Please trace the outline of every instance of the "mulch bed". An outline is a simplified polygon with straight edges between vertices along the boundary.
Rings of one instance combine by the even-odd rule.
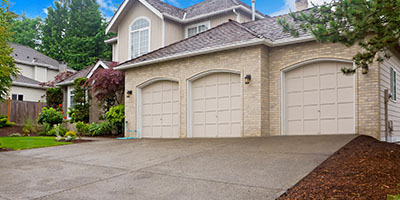
[[[15,125],[11,127],[6,127],[0,128],[0,137],[6,137],[10,135],[8,134],[16,133],[20,133],[20,134],[24,133],[22,131],[22,126]]]
[[[281,196],[278,200],[295,199],[363,199],[367,200],[378,199],[386,199],[388,195],[400,194],[400,145],[381,142],[371,137],[363,136],[359,136],[334,154],[303,179]]]

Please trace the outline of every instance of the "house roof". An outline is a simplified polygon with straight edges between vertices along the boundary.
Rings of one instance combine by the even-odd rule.
[[[13,83],[16,82],[14,83],[19,83],[28,84],[37,85],[39,86],[41,82],[35,80],[19,74],[18,76],[17,74],[17,77],[12,76],[11,78],[12,78]]]
[[[209,17],[209,15],[218,14],[219,11],[223,11],[236,8],[243,8],[250,13],[253,8],[240,0],[205,0],[199,3],[184,9],[181,9],[160,0],[136,0],[142,3],[155,13],[161,18],[165,15],[171,19],[184,23],[193,21],[203,17]],[[111,20],[106,29],[106,32],[109,32],[114,27],[114,24],[119,16],[124,10],[128,4],[129,0],[124,0],[120,7]],[[265,15],[258,11],[257,11],[257,17],[259,18],[270,17]]]
[[[245,27],[239,23],[234,21],[230,21],[189,38],[183,40],[160,49],[154,51],[144,55],[121,64],[118,66],[124,65],[138,63],[161,58],[175,55],[183,53],[187,53],[204,49],[220,46],[226,45],[233,44],[243,41],[247,41],[261,38],[258,34]]]
[[[213,49],[218,49],[214,51],[222,50],[226,47],[232,46],[232,48],[238,48],[238,46],[251,43],[252,45],[259,44],[264,44],[272,46],[289,44],[287,43],[292,40],[297,41],[308,41],[313,39],[309,33],[301,33],[298,38],[294,38],[288,33],[283,32],[283,28],[277,23],[277,18],[280,17],[289,18],[288,14],[282,16],[244,23],[241,24],[235,21],[228,22],[186,39],[149,53],[139,57],[120,64],[116,69],[124,69],[129,68],[132,66],[144,65],[168,58],[175,59],[191,55],[195,52],[203,52],[210,51]]]
[[[78,78],[89,78],[89,77],[95,68],[97,68],[99,65],[103,65],[103,67],[110,68],[115,66],[117,64],[114,62],[102,60],[99,60],[88,67],[80,71],[76,72],[67,78],[60,82],[55,85],[65,85],[72,84],[73,81]]]
[[[44,65],[50,67],[48,68],[53,68],[57,70],[59,69],[61,64],[56,60],[49,57],[30,47],[10,42],[10,46],[14,49],[12,55],[16,62],[22,62],[26,64],[29,64],[34,63],[38,65]],[[68,71],[73,71],[71,68],[67,67]]]
[[[221,10],[232,9],[238,6],[243,6],[251,10],[251,6],[248,5],[240,0],[204,0],[204,1],[184,9],[184,10],[187,14],[185,19],[188,19],[203,15],[210,13],[221,11]],[[260,12],[257,11],[257,13],[263,16],[266,16]]]

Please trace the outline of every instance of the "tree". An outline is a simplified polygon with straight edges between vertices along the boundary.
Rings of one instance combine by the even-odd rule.
[[[59,0],[55,2],[55,9],[51,7],[48,10],[48,16],[44,22],[43,31],[43,44],[41,50],[47,55],[57,60],[66,61],[73,69],[80,70],[87,67],[96,60],[100,58],[109,59],[111,58],[111,47],[103,42],[110,36],[105,35],[106,24],[99,10],[99,6],[95,0]]]
[[[47,10],[48,15],[47,16],[42,27],[42,33],[43,35],[41,40],[42,42],[40,49],[43,53],[52,58],[59,61],[65,61],[64,53],[63,42],[65,35],[66,28],[68,21],[68,4],[69,0],[57,0],[59,1],[54,1],[54,5],[55,9],[52,7],[48,7]]]
[[[63,93],[61,89],[59,88],[48,88],[46,91],[46,102],[48,107],[51,107],[56,109],[60,108],[59,105],[61,105],[63,102]]]
[[[10,37],[10,42],[12,42],[28,46],[36,50],[39,46],[40,36],[40,32],[39,30],[41,22],[41,18],[35,18],[33,19],[27,18],[24,14],[20,16],[17,19],[12,22],[11,33],[12,31],[12,37]]]
[[[20,70],[15,66],[13,57],[11,55],[13,50],[10,46],[7,41],[9,40],[11,32],[10,31],[10,22],[12,18],[9,11],[9,5],[7,0],[0,0],[0,100],[7,99],[9,90],[12,84],[12,76],[16,77]]]
[[[89,121],[89,116],[90,98],[89,87],[84,83],[86,83],[88,79],[86,78],[78,78],[74,80],[74,95],[73,99],[74,103],[74,108],[69,111],[69,113],[71,117],[71,121],[74,122],[83,122],[88,123]]]
[[[376,61],[380,62],[390,57],[385,50],[390,49],[400,50],[400,5],[398,0],[334,0],[329,3],[319,6],[315,6],[311,9],[307,11],[299,13],[289,13],[290,18],[279,18],[278,22],[283,28],[284,32],[290,32],[292,36],[298,37],[303,32],[310,31],[317,41],[324,42],[340,43],[349,47],[355,45],[359,45],[363,50],[354,55],[353,59],[358,68],[353,69],[342,68],[343,74],[353,74],[360,68],[368,69],[369,65]]]
[[[90,79],[88,80],[86,84],[90,84],[92,93],[95,98],[99,101],[100,105],[102,105],[104,113],[110,110],[111,106],[112,107],[123,103],[124,93],[125,79],[123,71],[118,71],[113,69],[113,65],[108,69],[97,69]]]

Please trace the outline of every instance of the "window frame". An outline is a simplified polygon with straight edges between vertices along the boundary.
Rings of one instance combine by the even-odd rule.
[[[132,33],[137,32],[139,32],[139,45],[140,43],[140,32],[143,31],[148,30],[148,44],[147,53],[149,53],[151,48],[151,24],[152,26],[151,21],[149,18],[145,17],[139,17],[135,19],[134,19],[130,25],[129,28],[128,33],[129,31],[129,44],[128,51],[129,55],[128,55],[130,59],[133,59],[141,56],[145,54],[140,54],[140,45],[139,48],[139,54],[137,57],[133,57],[132,54]],[[142,19],[146,20],[149,24],[149,26],[145,28],[142,28],[134,31],[133,32],[131,28],[133,24],[139,20],[143,20]]]
[[[208,27],[207,30],[203,31],[204,32],[210,29],[211,29],[211,22],[209,21],[204,21],[202,22],[190,25],[185,27],[185,38],[188,38],[189,37],[188,33],[189,35],[189,29],[195,28],[197,29],[197,33],[195,35],[199,34],[200,33],[199,31],[199,27],[203,25],[207,26]]]
[[[11,94],[11,100],[16,101],[24,101],[24,95],[20,93],[13,93],[15,94]],[[22,100],[20,100],[20,97],[22,97]],[[14,100],[14,95],[16,97]]]
[[[70,119],[71,119],[71,118],[68,111],[69,111],[69,108],[72,108],[73,110],[72,103],[72,99],[74,96],[73,92],[76,90],[72,87],[74,86],[68,86],[67,91],[68,89],[67,94],[67,118]]]
[[[397,71],[394,67],[390,67],[390,92],[392,96],[391,99],[393,102],[397,102]]]

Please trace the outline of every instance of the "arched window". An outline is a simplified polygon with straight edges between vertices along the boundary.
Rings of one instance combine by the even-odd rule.
[[[135,20],[132,24],[130,28],[130,55],[132,59],[140,56],[149,52],[150,48],[150,21],[144,18],[140,18],[140,19]]]

